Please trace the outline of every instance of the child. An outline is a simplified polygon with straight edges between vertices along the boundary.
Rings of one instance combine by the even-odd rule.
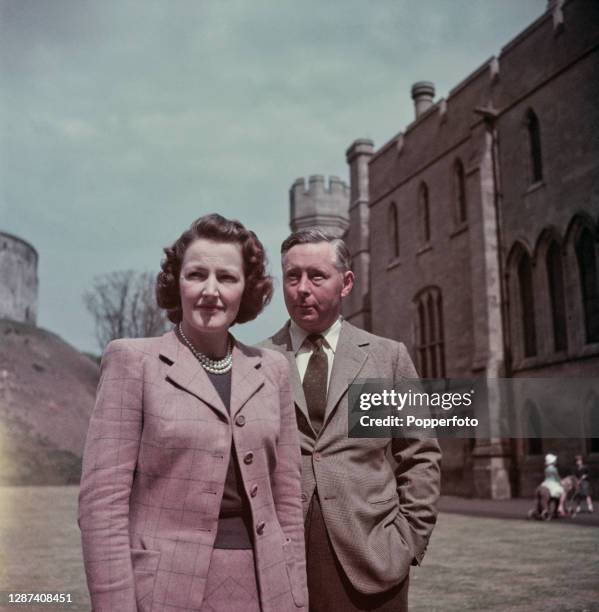
[[[577,515],[581,510],[581,501],[586,499],[587,511],[591,514],[594,510],[590,492],[589,477],[589,470],[588,466],[584,464],[582,455],[575,455],[575,463],[574,474],[577,480],[577,487],[575,495],[575,500],[577,504],[575,512]]]
[[[561,483],[558,471],[556,466],[557,456],[553,454],[549,453],[545,456],[545,479],[541,484],[541,486],[546,488],[549,492],[551,498],[555,498],[559,499],[559,503],[557,511],[559,516],[562,517],[566,515],[564,506],[565,496],[565,491]]]

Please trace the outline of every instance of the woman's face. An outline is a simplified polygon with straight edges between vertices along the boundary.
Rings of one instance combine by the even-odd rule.
[[[239,310],[245,285],[245,280],[241,247],[238,243],[226,243],[200,238],[189,245],[184,255],[179,282],[182,313],[182,323],[184,332],[192,335],[213,334],[225,334],[235,319]]]

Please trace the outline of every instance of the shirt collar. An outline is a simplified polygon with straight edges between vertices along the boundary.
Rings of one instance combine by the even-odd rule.
[[[311,332],[308,332],[303,329],[292,320],[290,322],[290,333],[292,349],[296,356],[304,342]],[[340,316],[328,329],[321,333],[326,343],[334,353],[335,353],[341,329],[342,316]]]

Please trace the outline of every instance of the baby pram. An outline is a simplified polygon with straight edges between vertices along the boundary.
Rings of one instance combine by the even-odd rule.
[[[556,518],[561,518],[558,512],[559,502],[559,497],[552,497],[548,488],[540,484],[535,491],[535,505],[528,512],[528,519],[545,520],[550,520]],[[566,494],[565,501],[566,516],[573,516],[575,508],[574,499],[577,483],[577,479],[573,476],[569,476],[560,480]]]

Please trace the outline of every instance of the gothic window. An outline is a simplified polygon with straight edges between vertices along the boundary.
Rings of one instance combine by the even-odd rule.
[[[430,225],[430,211],[429,192],[426,183],[421,183],[418,194],[418,215],[420,227],[420,240],[422,244],[429,244],[431,236]]]
[[[466,192],[464,167],[462,162],[459,158],[455,161],[454,168],[454,187],[455,209],[455,217],[458,224],[464,224],[467,220],[467,213]]]
[[[588,403],[589,413],[589,421],[588,421],[590,428],[589,430],[590,436],[587,440],[587,451],[590,453],[599,453],[599,401],[595,395]]]
[[[556,241],[552,241],[547,251],[546,260],[546,264],[550,299],[552,322],[554,351],[561,351],[567,349],[567,328],[565,299],[562,260],[559,246]]]
[[[399,231],[398,209],[396,203],[391,203],[389,207],[388,221],[388,225],[390,248],[390,259],[393,260],[398,258],[400,254]]]
[[[526,115],[526,125],[528,133],[529,148],[531,175],[531,182],[534,183],[541,181],[543,177],[542,158],[541,143],[540,126],[538,118],[532,109],[529,109]]]
[[[520,295],[520,302],[521,318],[524,346],[524,356],[527,357],[535,356],[537,351],[536,344],[536,335],[535,328],[533,286],[532,273],[532,266],[530,258],[526,253],[523,253],[518,264],[518,276]]]
[[[577,258],[581,288],[585,326],[586,343],[599,342],[599,284],[597,274],[597,268],[595,256],[595,247],[593,238],[589,229],[585,228],[582,231],[576,243],[575,248]]]
[[[425,307],[423,303],[419,301],[418,306],[418,332],[417,353],[418,369],[421,376],[426,377],[429,371],[428,362],[427,332],[426,327],[426,322]]]
[[[437,288],[433,287],[420,293],[415,300],[417,315],[416,352],[419,374],[426,378],[445,377],[444,334],[441,291]]]

